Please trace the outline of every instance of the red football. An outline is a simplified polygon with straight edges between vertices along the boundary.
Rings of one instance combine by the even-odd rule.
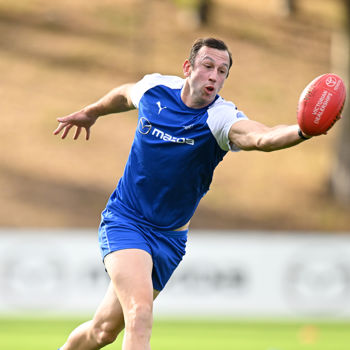
[[[299,126],[304,133],[311,136],[319,135],[326,133],[340,117],[345,102],[346,94],[346,89],[343,80],[336,74],[327,73],[317,77],[306,86],[300,97],[298,105],[297,118]]]

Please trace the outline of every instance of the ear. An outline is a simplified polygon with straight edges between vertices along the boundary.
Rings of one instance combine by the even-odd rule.
[[[190,61],[187,59],[186,59],[183,65],[183,71],[184,75],[186,78],[190,76],[192,69],[192,67]]]

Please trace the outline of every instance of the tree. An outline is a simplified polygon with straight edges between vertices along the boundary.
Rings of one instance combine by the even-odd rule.
[[[207,25],[209,21],[209,17],[211,10],[211,0],[200,0],[198,3],[198,14],[200,25]]]
[[[339,202],[345,204],[350,204],[350,110],[349,103],[343,112],[343,116],[344,116],[340,122],[341,123],[339,139],[335,159],[330,178],[330,187],[331,195]],[[350,46],[350,0],[344,0],[346,9],[346,15],[347,19],[346,24],[346,38],[347,44],[346,67],[345,71],[346,77],[345,81],[350,81],[349,71],[350,73],[350,54],[349,50]]]
[[[287,16],[285,17],[293,16],[296,14],[298,9],[297,4],[297,0],[280,0],[280,6],[282,15]]]

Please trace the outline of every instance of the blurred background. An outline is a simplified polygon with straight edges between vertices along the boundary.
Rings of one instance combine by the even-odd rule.
[[[90,142],[68,140],[64,142],[51,134],[57,125],[56,118],[70,113],[94,101],[119,84],[136,81],[149,72],[182,75],[182,65],[194,40],[203,36],[217,36],[227,42],[233,54],[234,64],[222,93],[223,97],[232,101],[251,118],[269,125],[295,123],[298,98],[306,84],[316,76],[332,71],[347,79],[346,8],[343,0],[295,0],[295,9],[288,12],[284,0],[251,1],[219,0],[209,1],[208,14],[203,24],[199,19],[198,9],[200,1],[143,0],[98,0],[82,1],[0,0],[0,58],[1,80],[0,90],[2,117],[0,160],[0,180],[2,191],[0,198],[0,225],[6,227],[97,227],[100,213],[123,171],[136,125],[136,114],[132,112],[116,116],[108,116],[95,125]],[[270,154],[242,152],[228,155],[216,171],[211,189],[201,203],[192,223],[192,228],[342,231],[348,231],[350,227],[349,205],[350,190],[341,189],[338,193],[347,193],[347,198],[337,198],[330,185],[340,149],[345,148],[349,163],[349,147],[340,147],[341,134],[350,119],[346,116],[328,135],[317,138],[292,149]],[[335,176],[335,182],[344,176],[340,170]]]
[[[348,85],[349,68],[349,25],[350,1],[344,0],[91,0],[60,1],[46,0],[0,0],[0,99],[1,103],[0,154],[0,314],[45,313],[63,311],[86,312],[95,307],[107,282],[99,260],[96,236],[101,212],[123,171],[137,123],[137,112],[106,116],[93,127],[90,141],[67,139],[63,141],[51,133],[57,126],[56,118],[71,113],[96,100],[119,84],[138,81],[146,73],[156,72],[182,76],[182,65],[195,38],[213,36],[223,39],[231,50],[234,63],[221,95],[232,101],[251,118],[270,126],[296,123],[296,112],[299,96],[306,85],[316,76],[329,72],[339,74]],[[212,308],[227,316],[239,316],[350,317],[350,114],[346,105],[343,119],[325,136],[314,138],[294,148],[273,153],[247,152],[228,154],[216,170],[211,189],[201,203],[192,221],[188,258],[159,304],[160,314],[171,315],[180,309],[172,301],[190,288],[195,299],[201,291],[204,299],[197,299],[197,310],[192,299],[182,300],[182,311],[197,314],[213,288],[220,294]],[[218,243],[215,256],[208,262],[207,249]],[[81,299],[81,288],[95,291]],[[81,249],[81,255],[74,254],[74,249]]]

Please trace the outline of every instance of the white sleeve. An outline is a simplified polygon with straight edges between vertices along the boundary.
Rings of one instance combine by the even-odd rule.
[[[158,85],[164,85],[175,88],[182,86],[184,81],[183,79],[176,76],[170,76],[162,75],[158,73],[154,73],[146,75],[132,87],[130,94],[131,100],[135,107],[137,108],[139,107],[139,103],[141,99],[145,92],[154,87]]]
[[[235,105],[231,102],[224,101],[223,99],[219,98],[217,102],[216,101],[212,107],[208,109],[208,116],[207,123],[211,131],[217,142],[222,150],[227,151],[239,151],[240,149],[235,145],[230,142],[229,137],[229,131],[232,125],[239,121],[243,120],[247,120],[248,118],[243,112],[238,110]]]
[[[154,79],[160,76],[160,74],[156,73],[152,74],[146,75],[132,87],[130,94],[131,100],[135,107],[138,108],[139,102],[145,92],[151,88],[157,85],[157,79]]]

